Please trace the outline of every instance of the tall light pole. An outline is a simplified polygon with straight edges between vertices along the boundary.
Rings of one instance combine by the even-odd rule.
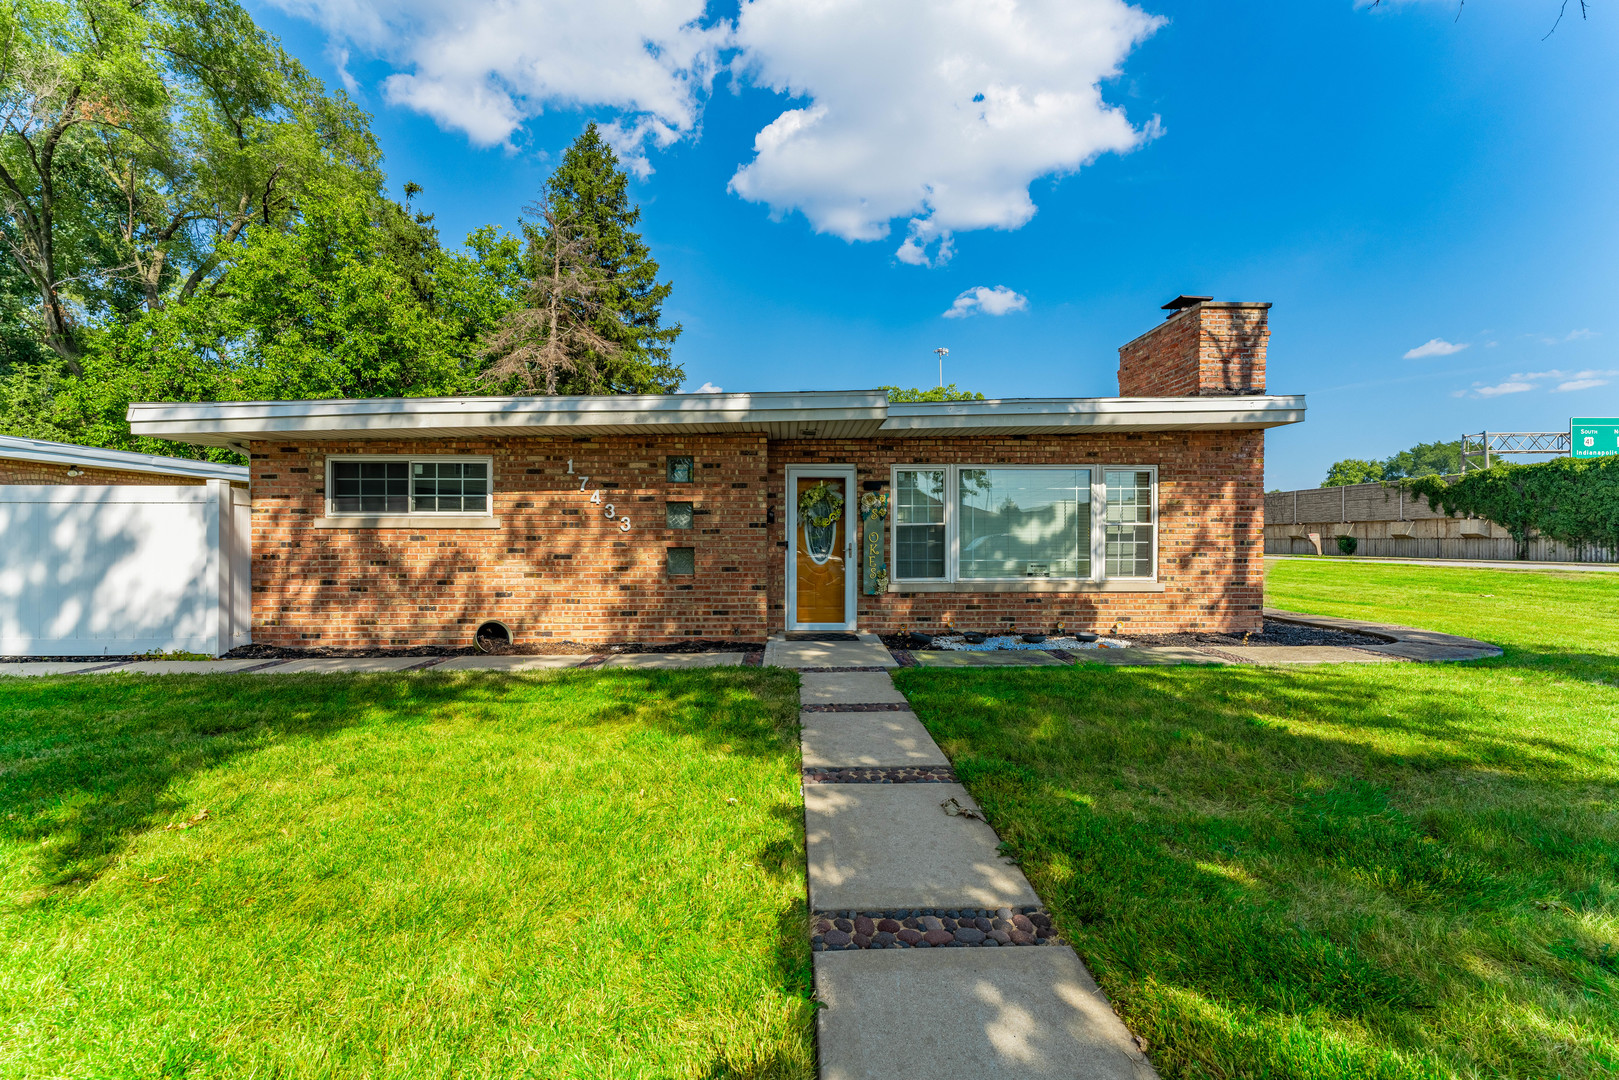
[[[939,359],[939,371],[938,386],[942,389],[943,384],[942,377],[942,362],[949,352],[948,348],[940,347],[934,350]]]

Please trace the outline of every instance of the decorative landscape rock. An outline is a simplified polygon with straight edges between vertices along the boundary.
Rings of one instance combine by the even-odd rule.
[[[1049,914],[1036,906],[1015,909],[897,909],[881,911],[819,911],[811,916],[812,951],[902,948],[1018,947],[1060,943]]]
[[[958,783],[952,768],[948,766],[934,766],[807,768],[803,770],[803,782],[807,784],[825,783],[846,784]]]

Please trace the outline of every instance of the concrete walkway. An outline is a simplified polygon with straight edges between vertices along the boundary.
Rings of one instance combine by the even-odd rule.
[[[854,642],[791,642],[779,634],[767,648],[766,663],[801,671],[805,820],[815,982],[822,1007],[817,1016],[821,1080],[935,1080],[1069,1078],[1149,1080],[1157,1075],[1070,947],[1061,943],[1025,875],[999,852],[999,840],[885,671],[895,662],[869,634]]]
[[[747,656],[740,652],[674,653],[643,652],[612,655],[471,655],[446,658],[430,656],[338,657],[287,659],[236,659],[153,661],[0,662],[0,676],[37,676],[89,674],[169,675],[178,674],[337,674],[392,673],[427,671],[488,671],[508,673],[583,668],[670,670],[742,665]]]

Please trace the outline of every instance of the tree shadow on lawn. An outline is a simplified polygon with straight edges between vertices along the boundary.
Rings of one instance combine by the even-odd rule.
[[[39,871],[50,888],[88,883],[106,872],[134,835],[176,820],[185,808],[174,792],[188,777],[285,740],[326,737],[359,724],[423,724],[451,717],[499,723],[508,708],[553,705],[558,713],[547,722],[581,728],[637,723],[723,747],[725,752],[762,761],[788,754],[796,761],[797,682],[787,673],[740,669],[706,669],[693,672],[588,671],[516,676],[479,673],[290,676],[234,675],[137,677],[113,675],[5,680],[0,686],[0,837],[33,847]]]
[[[1415,1075],[1459,1069],[1525,1074],[1601,1075],[1601,1045],[1619,1039],[1619,1020],[1600,1004],[1619,994],[1619,965],[1602,928],[1612,917],[1619,848],[1605,819],[1619,789],[1611,713],[1546,717],[1541,732],[1523,731],[1517,714],[1559,697],[1554,684],[1518,700],[1498,681],[1523,667],[1506,658],[1489,665],[1278,668],[1103,668],[904,672],[896,679],[1082,954],[1166,1074]]]

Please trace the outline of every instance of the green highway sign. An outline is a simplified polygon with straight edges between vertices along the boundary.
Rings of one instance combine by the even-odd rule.
[[[1593,458],[1619,454],[1619,418],[1571,418],[1570,423],[1570,449],[1572,458]]]

